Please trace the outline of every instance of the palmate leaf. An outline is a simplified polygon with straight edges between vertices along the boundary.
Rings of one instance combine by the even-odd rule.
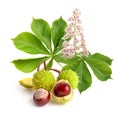
[[[102,81],[105,81],[111,78],[112,71],[108,64],[109,63],[104,62],[103,60],[99,60],[90,56],[85,58],[86,61],[90,66],[97,78]]]
[[[42,19],[33,19],[32,23],[31,24],[31,28],[34,33],[34,34],[27,32],[23,32],[18,35],[17,36],[16,38],[12,39],[14,44],[16,48],[27,53],[32,54],[44,54],[51,58],[48,63],[47,66],[48,68],[52,67],[54,58],[56,54],[60,49],[61,51],[62,45],[62,38],[65,32],[64,30],[67,25],[67,24],[61,17],[53,22],[53,25],[51,29],[50,28],[49,24],[44,20]],[[33,71],[36,67],[40,59],[41,60],[43,59],[41,58],[36,59],[32,58],[34,59],[24,59],[14,60],[13,63],[15,64],[16,68],[24,72],[29,72]],[[52,46],[53,48],[51,41],[51,37],[53,41],[54,46],[55,46],[53,50],[52,51]],[[33,65],[29,65],[29,63],[31,64]],[[51,36],[52,33],[52,37]],[[34,62],[35,60],[35,64]]]
[[[78,74],[79,78],[80,81],[78,85],[78,89],[80,92],[80,93],[84,91],[90,87],[92,83],[92,78],[88,68],[87,67],[86,63],[88,63],[90,66],[95,75],[99,80],[104,81],[105,81],[111,78],[112,71],[110,67],[109,66],[111,63],[112,62],[110,58],[106,56],[99,53],[95,53],[97,54],[90,55],[87,57],[74,57],[74,58],[69,60],[68,62],[68,59],[64,59],[62,55],[58,55],[55,57],[59,58],[58,62],[60,62],[64,61],[64,63],[69,62],[63,69],[63,70],[66,69],[70,69],[74,71]]]
[[[67,25],[66,21],[63,20],[61,16],[60,18],[56,20],[52,23],[51,34],[52,39],[54,46],[55,51],[59,45],[60,46],[62,38],[63,37],[65,33],[65,29]],[[59,50],[60,50],[60,49],[59,48]]]
[[[52,50],[51,43],[51,36],[50,27],[47,21],[46,21],[42,19],[33,19],[31,26],[31,28],[34,33],[39,40],[45,44],[47,48],[51,51]]]
[[[24,33],[19,34],[16,38],[12,39],[14,43],[14,44],[16,47],[18,49],[27,53],[32,54],[49,54],[48,50],[47,50],[41,42],[42,41],[38,40],[38,38],[31,33],[27,32],[22,32]]]
[[[36,69],[39,64],[48,59],[48,57],[43,57],[39,58],[35,58],[27,59],[23,59],[13,60],[12,63],[14,63],[15,67],[19,70],[25,73],[27,73],[31,72]]]
[[[81,93],[90,87],[92,83],[92,78],[90,73],[87,67],[87,66],[83,60],[79,59],[77,60],[75,61],[77,62],[73,62],[70,64],[66,65],[63,69],[63,70],[66,69],[70,69],[74,71],[78,74],[79,78],[78,89],[80,93]]]

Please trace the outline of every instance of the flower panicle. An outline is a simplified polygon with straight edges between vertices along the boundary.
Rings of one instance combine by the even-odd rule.
[[[83,31],[84,31],[83,27],[81,25],[82,22],[80,18],[81,13],[80,13],[79,9],[75,9],[73,12],[73,16],[68,19],[68,23],[69,23],[65,30],[66,33],[63,38],[64,39],[62,53],[63,54],[65,58],[71,58],[75,56],[75,55],[79,55],[82,56],[82,55],[86,56],[88,55],[88,51],[86,47],[86,43],[84,37]],[[71,40],[68,40],[69,39]]]

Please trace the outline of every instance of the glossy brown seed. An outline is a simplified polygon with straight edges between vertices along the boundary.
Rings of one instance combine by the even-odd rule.
[[[46,90],[42,88],[39,89],[34,93],[33,98],[34,103],[39,106],[42,106],[46,104],[50,101],[50,92],[49,92]]]
[[[71,93],[71,89],[70,85],[66,82],[59,82],[55,85],[54,90],[54,95],[58,97],[62,97],[70,94]]]

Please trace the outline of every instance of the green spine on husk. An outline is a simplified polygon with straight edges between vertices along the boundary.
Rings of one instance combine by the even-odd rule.
[[[41,70],[37,72],[36,72],[33,77],[33,87],[36,89],[43,88],[49,91],[51,91],[51,90],[53,87],[55,83],[56,82],[54,77],[52,73],[48,70]]]

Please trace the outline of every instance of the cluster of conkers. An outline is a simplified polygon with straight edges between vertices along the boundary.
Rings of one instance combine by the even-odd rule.
[[[22,86],[27,88],[31,88],[35,89],[35,91],[33,95],[33,100],[36,105],[41,106],[45,105],[46,104],[51,100],[57,103],[61,103],[63,104],[67,102],[72,99],[73,95],[73,90],[77,87],[78,83],[78,76],[74,71],[70,70],[64,70],[60,72],[57,78],[57,80],[55,80],[54,75],[48,70],[47,70],[43,69],[45,70],[40,70],[36,72],[33,76],[33,78],[27,78],[19,81],[19,82]]]
[[[41,106],[42,106],[48,103],[50,100],[51,99],[57,103],[65,103],[71,99],[73,95],[73,93],[72,89],[70,85],[67,81],[63,80],[61,80],[57,82],[54,86],[51,92],[50,92],[45,89],[41,88],[36,91],[33,96],[33,101],[34,101],[36,105]]]

